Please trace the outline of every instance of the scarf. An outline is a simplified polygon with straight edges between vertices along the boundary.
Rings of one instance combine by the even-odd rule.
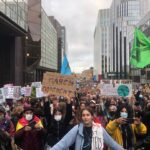
[[[92,149],[90,150],[103,150],[104,145],[103,140],[103,131],[101,125],[102,124],[98,124],[93,122],[92,131]]]

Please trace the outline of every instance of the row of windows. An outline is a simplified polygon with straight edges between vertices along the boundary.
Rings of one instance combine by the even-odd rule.
[[[27,30],[27,0],[0,0],[0,11],[3,13],[12,20],[20,26],[26,30]]]
[[[40,65],[44,67],[53,69],[57,69],[57,34],[49,19],[43,10],[42,11],[42,18],[41,35],[41,45],[42,45],[41,49],[42,53],[41,56],[41,60]]]
[[[127,16],[133,17],[141,15],[140,14],[140,5],[139,1],[127,1],[125,2],[124,2],[120,5],[118,6],[117,11],[119,17],[129,17]]]

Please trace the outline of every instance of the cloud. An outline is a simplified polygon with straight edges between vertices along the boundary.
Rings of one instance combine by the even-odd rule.
[[[74,72],[80,72],[92,66],[93,66],[93,53],[94,45],[93,47],[94,39],[94,31],[96,23],[99,8],[100,9],[107,8],[109,7],[112,0],[43,0],[43,6],[48,15],[53,15],[60,23],[66,27],[67,34],[68,50],[68,58],[70,63],[71,69],[72,67]]]

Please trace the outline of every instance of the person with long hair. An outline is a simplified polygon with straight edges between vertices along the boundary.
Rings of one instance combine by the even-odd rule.
[[[83,109],[82,108],[81,114],[82,118],[82,122],[78,125],[77,125],[66,134],[58,143],[51,148],[47,148],[47,150],[67,150],[69,147],[70,146],[75,143],[75,150],[103,150],[104,144],[104,143],[109,146],[112,150],[124,150],[121,146],[114,141],[100,124],[94,123],[93,118],[93,113],[91,108],[87,107]]]
[[[141,122],[141,118],[139,117],[137,117],[133,118],[133,117],[129,110],[127,106],[123,105],[119,107],[118,113],[118,117],[112,121],[111,121],[107,124],[106,129],[108,132],[117,143],[121,145],[126,149],[129,150],[133,150],[135,149],[136,141],[136,135],[144,136],[147,132],[147,129],[145,125]]]

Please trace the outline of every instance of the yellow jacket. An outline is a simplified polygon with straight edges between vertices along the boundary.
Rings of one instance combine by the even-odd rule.
[[[106,129],[111,136],[116,142],[122,146],[123,146],[123,140],[120,128],[119,129],[119,124],[115,121],[117,120],[112,120],[114,121],[111,121],[107,124]],[[142,123],[139,125],[131,124],[132,129],[134,137],[134,141],[136,142],[135,133],[142,135],[146,134],[147,133],[147,129],[145,125]]]

